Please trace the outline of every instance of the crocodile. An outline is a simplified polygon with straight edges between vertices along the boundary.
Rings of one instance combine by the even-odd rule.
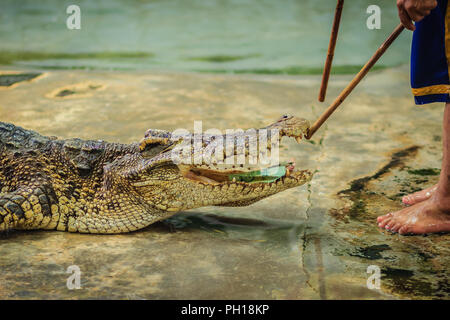
[[[153,223],[167,218],[180,211],[207,206],[246,206],[287,189],[299,186],[311,180],[313,173],[308,170],[297,170],[293,162],[275,167],[285,169],[268,179],[260,179],[266,167],[246,168],[243,164],[227,167],[224,162],[210,163],[200,160],[192,163],[173,160],[173,152],[181,143],[197,139],[194,134],[179,137],[168,131],[153,129],[147,130],[142,140],[131,144],[111,143],[102,140],[62,139],[40,135],[36,132],[7,123],[0,122],[0,233],[12,230],[53,230],[84,233],[109,234],[124,233],[141,229]],[[305,136],[309,126],[308,121],[293,116],[285,115],[269,126],[255,130],[259,134],[263,128],[269,133],[266,145],[268,149],[272,148],[275,133],[279,142],[284,135],[298,140]],[[233,142],[244,137],[245,148],[234,148],[232,155],[249,157],[249,144],[257,142],[253,136],[235,132],[231,137]],[[203,132],[201,141],[203,148],[212,145],[212,137]],[[194,154],[190,151],[189,157]]]

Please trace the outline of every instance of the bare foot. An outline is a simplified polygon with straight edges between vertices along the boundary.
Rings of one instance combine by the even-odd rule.
[[[402,235],[407,234],[419,234],[443,232],[450,232],[450,198],[438,199],[437,193],[428,199],[399,211],[388,214],[377,218],[378,226],[392,232],[397,232]]]
[[[407,195],[402,198],[402,200],[403,204],[408,205],[410,206],[418,203],[428,199],[432,196],[437,189],[437,185],[425,189],[408,195]]]

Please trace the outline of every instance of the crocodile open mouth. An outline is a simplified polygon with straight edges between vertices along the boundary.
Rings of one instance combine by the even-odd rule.
[[[171,162],[171,165],[178,167],[180,173],[185,179],[205,185],[224,186],[239,185],[248,186],[252,189],[257,189],[261,187],[266,191],[268,184],[271,189],[275,183],[281,189],[285,189],[303,184],[312,178],[313,173],[308,170],[296,170],[294,161],[269,167],[239,164],[226,167],[222,164],[210,164],[202,158],[197,157],[199,150],[209,157],[221,155],[216,149],[219,145],[220,141],[228,143],[230,141],[238,147],[232,155],[228,158],[228,146],[221,148],[227,157],[221,161],[227,163],[228,159],[233,160],[238,159],[242,156],[246,157],[251,155],[251,146],[256,146],[259,151],[265,148],[271,152],[274,146],[278,147],[275,138],[279,144],[282,137],[292,137],[299,143],[309,130],[309,121],[289,115],[284,115],[279,119],[269,126],[253,131],[257,134],[240,131],[235,132],[219,139],[214,135],[206,134],[199,136],[188,134],[184,136],[180,136],[160,130],[149,129],[139,144],[139,149],[145,159],[149,159],[146,165],[153,166],[157,163]],[[244,143],[241,149],[237,143]],[[266,140],[260,140],[266,134]],[[255,156],[247,158],[251,161]],[[248,154],[243,151],[248,149]],[[178,160],[174,161],[173,155]],[[200,165],[195,164],[200,160]]]
[[[233,169],[229,170],[226,169],[222,170],[217,170],[206,168],[191,166],[179,166],[182,174],[185,178],[196,181],[209,184],[221,184],[229,182],[240,182],[249,184],[258,183],[272,183],[282,178],[291,176],[296,173],[295,162],[293,161],[288,162],[288,163],[270,167],[252,170],[250,168],[246,171]]]

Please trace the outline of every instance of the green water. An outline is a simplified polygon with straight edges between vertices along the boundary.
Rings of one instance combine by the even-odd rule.
[[[69,30],[66,26],[66,8],[74,1],[30,1],[2,0],[0,7],[0,64],[53,69],[179,70],[224,73],[294,74],[320,74],[326,52],[336,1],[298,0],[275,1],[271,0],[181,0],[147,1],[142,0],[76,1],[81,9],[81,30]],[[381,30],[370,30],[366,27],[367,7],[374,2],[370,0],[346,1],[343,14],[340,34],[335,56],[335,72],[340,74],[355,73],[398,23],[395,4],[390,0],[375,1],[381,7]],[[410,34],[404,33],[380,62],[380,66],[393,66],[408,63]]]

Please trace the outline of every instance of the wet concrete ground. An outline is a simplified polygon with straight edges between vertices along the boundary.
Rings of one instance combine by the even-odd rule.
[[[106,298],[133,299],[342,299],[450,298],[450,235],[401,236],[377,229],[376,216],[401,208],[400,196],[431,185],[437,181],[441,156],[441,124],[443,104],[415,107],[409,89],[407,68],[398,68],[370,74],[311,141],[299,144],[285,139],[280,158],[296,158],[297,167],[317,170],[312,183],[279,194],[248,207],[238,208],[209,207],[177,214],[166,223],[159,223],[137,232],[120,235],[83,235],[51,231],[13,232],[2,235],[0,241],[0,298],[7,299],[98,299]],[[203,120],[203,129],[249,128],[266,126],[285,112],[314,120],[327,105],[316,102],[320,77],[246,76],[121,72],[55,71],[0,88],[0,120],[50,135],[128,142],[139,140],[147,128],[168,129],[185,128],[192,131],[194,121]],[[81,271],[81,290],[67,290],[67,267],[77,264]],[[381,269],[381,289],[367,289],[367,268],[372,265]],[[332,76],[327,104],[351,78]]]

